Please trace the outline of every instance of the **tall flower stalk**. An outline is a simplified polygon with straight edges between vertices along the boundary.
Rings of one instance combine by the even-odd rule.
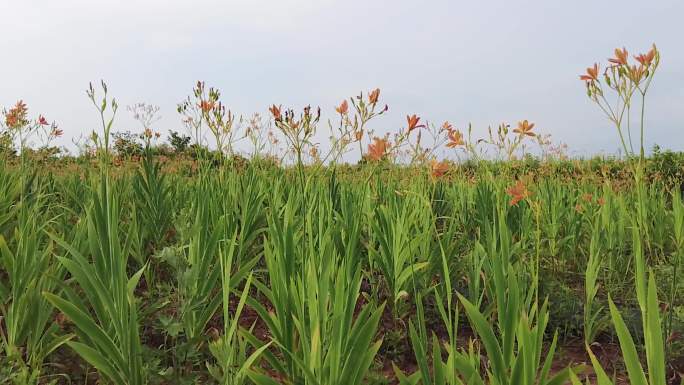
[[[630,63],[628,51],[624,48],[615,50],[615,57],[607,59],[609,64],[601,75],[599,63],[587,68],[585,74],[580,75],[580,80],[585,82],[588,96],[603,112],[612,123],[616,127],[624,153],[630,159],[639,157],[638,167],[642,169],[645,155],[644,146],[645,115],[646,95],[660,63],[660,53],[654,44],[647,53],[633,56],[638,64]],[[638,157],[633,148],[631,136],[632,124],[630,114],[634,102],[639,103],[639,150]],[[607,91],[612,91],[614,94],[612,102],[607,95]],[[640,96],[639,100],[634,101],[636,93]]]
[[[110,147],[111,129],[113,125],[118,108],[118,104],[115,98],[108,99],[108,88],[106,83],[102,80],[101,82],[102,94],[101,100],[91,82],[86,92],[87,96],[98,111],[101,123],[102,132],[99,134],[93,131],[91,137],[95,145],[103,167],[105,174],[108,172],[109,163],[111,158]],[[110,109],[111,113],[107,114]]]
[[[586,69],[586,74],[580,75],[580,79],[585,81],[589,98],[596,103],[616,127],[623,149],[633,170],[637,195],[637,211],[632,217],[632,252],[634,256],[636,296],[641,315],[647,370],[644,369],[637,352],[636,346],[620,312],[610,296],[608,301],[611,317],[618,336],[630,383],[635,384],[666,385],[665,359],[666,360],[662,323],[655,279],[653,271],[647,264],[644,252],[644,238],[647,247],[650,247],[647,223],[647,192],[644,179],[645,157],[644,151],[645,109],[646,94],[660,62],[660,54],[655,45],[645,54],[640,54],[634,57],[638,64],[630,64],[627,48],[615,49],[614,57],[607,59],[609,63],[601,78],[599,74],[600,65],[596,64]],[[640,96],[639,143],[639,152],[637,156],[632,146],[630,114],[635,93]],[[586,348],[589,354],[600,385],[613,385],[611,381],[587,343]],[[605,93],[608,89],[615,92],[614,104],[610,103]],[[579,385],[580,381],[573,375],[571,379],[574,385]]]

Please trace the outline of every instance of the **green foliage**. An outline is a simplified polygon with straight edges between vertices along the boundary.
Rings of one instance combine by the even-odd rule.
[[[121,244],[118,229],[120,217],[119,204],[105,177],[102,181],[98,195],[87,215],[87,232],[88,254],[85,255],[61,239],[54,237],[55,241],[69,253],[69,257],[59,257],[60,262],[69,272],[80,289],[65,288],[64,296],[59,296],[48,292],[44,293],[47,300],[63,313],[75,326],[78,340],[66,342],[74,351],[112,383],[132,385],[146,383],[146,373],[143,366],[142,347],[139,332],[138,304],[135,294],[135,290],[144,271],[144,267],[129,277],[127,271],[128,244]]]
[[[530,194],[511,206],[512,170],[498,164],[472,179],[457,174],[450,180],[426,179],[425,169],[388,167],[285,168],[224,160],[203,159],[191,173],[149,152],[135,166],[73,164],[73,171],[61,173],[28,160],[23,166],[6,163],[0,166],[0,204],[2,328],[0,378],[15,383],[36,383],[69,372],[73,382],[85,381],[89,370],[110,383],[202,382],[227,384],[276,383],[335,384],[379,382],[395,362],[394,377],[402,384],[530,383],[580,379],[582,366],[558,371],[564,342],[582,338],[591,347],[615,337],[630,361],[629,334],[644,372],[653,374],[659,346],[647,347],[639,299],[649,302],[649,284],[633,278],[652,270],[654,285],[663,303],[659,322],[647,321],[653,335],[660,327],[666,374],[669,378],[680,355],[676,340],[667,344],[666,337],[682,332],[681,276],[684,212],[681,195],[661,183],[635,190],[631,181],[543,174],[546,162],[524,183]],[[603,371],[623,370],[623,362],[614,362]],[[417,363],[416,371],[407,373],[406,363]]]
[[[53,243],[44,236],[50,222],[41,212],[47,203],[44,195],[39,195],[36,199],[23,201],[19,208],[17,223],[9,242],[0,234],[0,267],[6,274],[6,280],[0,284],[0,345],[11,368],[9,376],[14,384],[38,383],[45,358],[62,344],[71,339],[73,335],[61,332],[59,325],[51,322],[53,306],[42,297],[44,292],[53,293],[58,292],[58,282],[64,278],[63,270],[54,257]],[[25,348],[26,354],[21,353]]]
[[[134,156],[142,156],[144,149],[142,144],[140,141],[140,135],[134,134],[128,131],[114,133],[112,136],[114,140],[113,147],[115,152],[119,157],[128,159]]]
[[[590,99],[597,104],[616,128],[626,159],[597,157],[583,161],[565,159],[526,119],[513,129],[504,122],[485,139],[468,141],[446,121],[439,131],[413,114],[396,136],[377,137],[365,124],[388,111],[378,103],[379,89],[344,102],[336,110],[340,118],[327,155],[322,156],[314,140],[322,112],[306,107],[299,113],[271,105],[274,125],[288,147],[280,159],[271,151],[267,159],[244,159],[234,147],[242,120],[224,106],[220,92],[199,82],[177,109],[192,138],[170,131],[169,145],[152,146],[159,107],[142,103],[129,107],[145,131],[139,138],[129,132],[112,134],[118,105],[103,81],[100,96],[90,84],[87,94],[101,118],[100,132],[92,132],[88,154],[73,159],[48,144],[63,132],[41,117],[32,122],[22,101],[3,113],[0,157],[0,383],[41,384],[59,381],[127,385],[166,383],[216,383],[226,385],[357,385],[381,382],[379,368],[389,369],[387,352],[394,352],[393,372],[400,385],[541,385],[580,384],[584,367],[554,360],[564,340],[582,338],[598,384],[613,385],[606,370],[625,370],[631,384],[664,385],[679,370],[675,339],[684,324],[680,292],[684,244],[683,155],[655,148],[650,159],[644,154],[645,97],[661,58],[656,46],[635,58],[641,65],[630,65],[626,49],[618,50],[601,78],[597,64],[582,75]],[[440,135],[447,134],[448,147],[462,148],[470,157],[458,166],[433,159]],[[609,369],[593,349],[595,342],[615,336],[623,358]],[[245,134],[260,152],[265,147],[261,119],[254,118]],[[382,346],[409,341],[417,369],[406,375],[404,349]],[[354,142],[362,159],[357,166],[335,164]],[[634,149],[630,113],[640,107],[638,152]],[[542,159],[532,156],[523,149],[529,138],[542,146]],[[48,143],[32,149],[28,139],[46,128]],[[481,143],[509,161],[485,161]],[[420,143],[423,130],[434,136],[433,150]],[[271,146],[278,144],[277,134],[267,133]],[[457,337],[465,330],[472,333],[468,342]],[[208,132],[214,139],[211,150],[204,141]],[[408,166],[394,164],[404,156],[411,160]],[[462,312],[468,319],[467,328],[459,323]]]
[[[188,149],[190,144],[191,138],[190,136],[186,136],[179,133],[175,131],[169,131],[168,141],[171,146],[176,154],[184,154]]]
[[[163,245],[168,232],[172,229],[173,216],[175,212],[173,190],[166,174],[161,171],[161,166],[148,153],[144,158],[140,168],[136,173],[133,183],[135,210],[135,216],[140,234],[140,242],[143,249],[136,255],[142,265],[147,262],[147,255]]]

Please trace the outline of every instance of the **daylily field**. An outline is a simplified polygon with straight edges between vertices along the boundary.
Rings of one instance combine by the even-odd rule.
[[[296,110],[270,103],[267,113],[242,117],[223,103],[220,91],[199,81],[175,110],[185,130],[164,132],[157,129],[159,107],[145,103],[121,107],[104,81],[88,87],[83,102],[90,102],[99,130],[85,134],[70,153],[55,145],[66,134],[58,124],[33,111],[26,100],[3,109],[0,134],[0,384],[272,384],[341,385],[374,384],[429,385],[684,384],[684,154],[644,148],[646,100],[661,58],[656,46],[637,56],[620,47],[606,63],[590,65],[577,81],[598,113],[613,124],[620,155],[587,159],[569,158],[567,147],[545,134],[531,119],[482,128],[430,122],[410,112],[402,129],[380,135],[389,108],[376,88],[323,108],[335,117],[325,122],[317,106]],[[116,118],[128,113],[141,125],[137,132],[116,131]]]

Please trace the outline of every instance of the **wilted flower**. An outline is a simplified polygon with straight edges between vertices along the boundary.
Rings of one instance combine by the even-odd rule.
[[[368,97],[369,99],[369,103],[372,104],[376,104],[379,98],[380,90],[381,89],[377,88],[370,92]]]
[[[63,130],[59,129],[57,126],[53,126],[50,135],[53,137],[61,137],[63,134]]]
[[[586,193],[582,195],[582,200],[586,202],[591,203],[593,201],[593,197],[592,194],[588,193]]]
[[[60,312],[55,315],[54,322],[60,329],[64,329],[68,322],[68,320],[67,316]]]
[[[531,194],[527,189],[525,185],[522,180],[518,180],[515,185],[511,186],[506,190],[507,194],[512,197],[508,205],[512,206],[517,205],[517,203],[526,198],[530,196]]]
[[[437,178],[442,177],[449,169],[449,165],[447,161],[438,162],[434,159],[431,163],[431,173],[432,177]]]
[[[216,341],[220,339],[220,334],[217,328],[211,327],[207,332],[207,333],[209,337],[212,341]]]
[[[613,58],[609,58],[608,61],[615,64],[620,65],[625,65],[627,64],[628,56],[628,51],[623,47],[621,51],[618,47],[615,50],[615,57]]]
[[[602,197],[601,197],[597,199],[597,203],[599,206],[603,206],[605,203],[605,199]]]
[[[586,70],[586,74],[580,75],[580,79],[586,81],[594,81],[598,80],[599,65],[596,62],[592,67],[588,67]]]
[[[378,161],[383,159],[389,146],[387,139],[375,137],[372,143],[368,145],[368,157],[373,160]]]
[[[521,135],[534,136],[536,134],[532,131],[535,125],[536,124],[528,122],[528,120],[523,120],[525,121],[518,122],[518,127],[513,130],[514,133],[517,133]]]
[[[43,125],[47,125],[49,124],[47,120],[44,116],[40,115],[39,116],[37,123],[38,121],[38,124]]]
[[[408,130],[409,132],[415,129],[416,128],[425,127],[425,125],[423,124],[419,124],[420,119],[421,118],[414,114],[410,116],[408,114],[407,117]]]
[[[335,108],[335,109],[339,114],[343,115],[347,114],[348,110],[348,103],[346,99],[340,104],[340,106]]]
[[[363,131],[359,130],[357,130],[356,132],[355,130],[354,136],[356,141],[360,141],[363,137]]]

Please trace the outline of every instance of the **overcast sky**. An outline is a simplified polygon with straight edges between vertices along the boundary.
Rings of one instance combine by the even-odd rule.
[[[390,105],[388,114],[373,122],[377,132],[393,131],[405,124],[405,115],[414,113],[437,124],[447,119],[460,129],[472,121],[476,134],[485,135],[487,125],[530,119],[538,129],[567,144],[575,156],[617,153],[617,135],[597,107],[591,104],[578,77],[590,63],[605,60],[615,47],[626,46],[630,54],[647,50],[654,41],[662,52],[661,66],[652,87],[647,107],[647,143],[684,151],[684,0],[471,1],[271,0],[210,1],[142,0],[24,0],[4,1],[0,9],[0,106],[9,106],[20,98],[28,103],[31,114],[41,113],[58,122],[66,134],[62,144],[97,127],[98,115],[84,93],[89,81],[106,80],[121,106],[143,101],[161,106],[162,118],[157,125],[158,131],[178,130],[182,127],[174,106],[189,94],[197,79],[219,88],[228,107],[245,116],[257,111],[265,114],[270,103],[299,108],[307,104],[320,105],[326,118],[335,116],[334,108],[342,99],[379,86],[382,101]],[[113,130],[138,130],[124,107]]]

